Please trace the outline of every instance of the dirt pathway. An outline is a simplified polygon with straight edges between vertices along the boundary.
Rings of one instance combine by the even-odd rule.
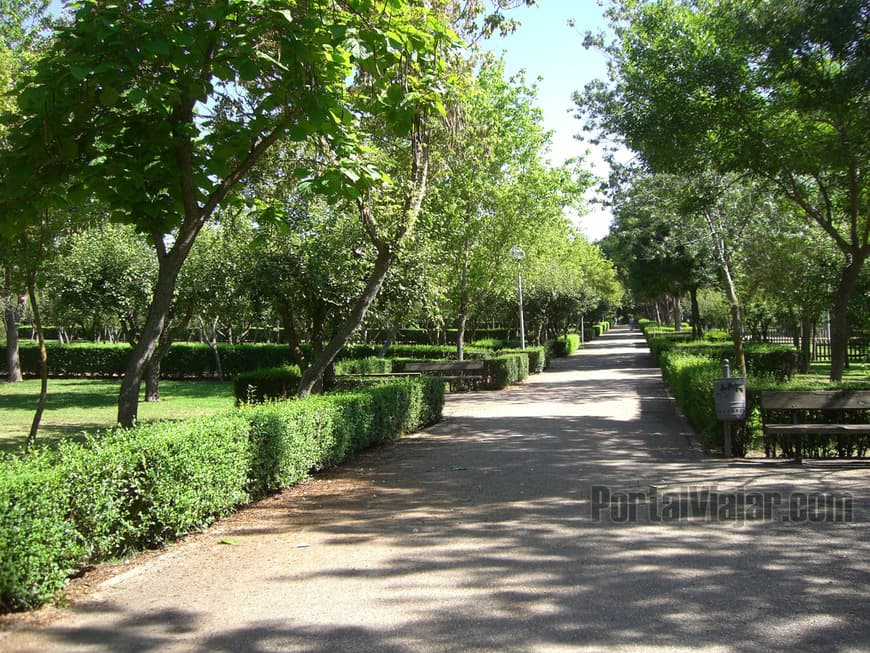
[[[369,651],[870,651],[870,568],[868,468],[841,464],[798,465],[709,459],[691,445],[690,431],[666,393],[639,334],[619,328],[525,384],[499,393],[469,393],[450,396],[442,424],[368,453],[348,465],[256,505],[102,582],[70,609],[48,611],[0,636],[0,651],[30,652],[73,651]],[[822,493],[837,495],[832,506],[816,503]]]

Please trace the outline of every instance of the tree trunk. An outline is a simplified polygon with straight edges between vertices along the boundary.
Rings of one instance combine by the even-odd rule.
[[[731,368],[739,371],[740,376],[746,376],[746,368],[744,346],[743,339],[744,335],[740,304],[729,268],[726,263],[723,267],[723,277],[725,278],[726,292],[730,304],[731,318],[732,339],[735,351],[735,359]]]
[[[388,327],[386,336],[378,353],[378,358],[385,358],[391,347],[394,341],[399,328],[397,325],[393,325]]]
[[[812,358],[811,351],[811,346],[814,329],[813,320],[805,313],[801,316],[800,325],[800,344],[799,367],[798,372],[802,374],[807,374],[810,370],[810,366]]]
[[[292,312],[292,308],[287,303],[281,303],[278,307],[278,311],[284,327],[283,331],[285,340],[290,348],[294,360],[303,372],[307,368],[308,364],[300,345],[301,341],[295,323],[295,319]]]
[[[689,290],[691,308],[692,336],[693,340],[700,340],[703,336],[703,329],[700,322],[700,312],[698,300],[698,286],[692,286]]]
[[[460,279],[460,298],[459,313],[457,323],[457,361],[464,361],[464,347],[465,333],[469,300],[468,293],[468,269],[470,249],[470,243],[467,234],[464,243],[463,258]]]
[[[673,315],[675,331],[677,333],[682,333],[682,324],[683,318],[681,298],[679,294],[673,295]]]
[[[47,395],[48,374],[47,363],[47,352],[38,304],[36,297],[35,280],[32,274],[28,280],[28,292],[30,299],[34,325],[39,343],[40,357],[40,394],[31,427],[25,446],[25,451],[29,451],[35,443],[45,406]]]
[[[304,372],[297,389],[297,397],[308,397],[320,378],[354,332],[360,325],[368,309],[374,301],[388,274],[395,257],[391,249],[382,248],[379,252],[363,292],[356,301],[347,319],[339,327],[322,352]]]
[[[146,368],[145,379],[145,403],[158,403],[160,399],[159,383],[161,366],[161,358],[154,356]]]
[[[18,322],[25,299],[27,295],[23,294],[17,296],[10,293],[4,313],[6,336],[7,381],[11,383],[17,383],[23,380],[20,363],[19,349]],[[14,296],[16,299],[16,304],[11,301]],[[7,281],[10,281],[8,274]]]
[[[858,279],[864,262],[867,256],[867,248],[855,248],[851,254],[847,255],[847,263],[844,267],[837,288],[834,305],[831,312],[831,359],[830,382],[838,382],[842,380],[843,373],[849,364],[847,359],[849,338],[848,311],[849,301]]]
[[[189,246],[178,249],[179,241],[168,255],[160,256],[158,279],[154,289],[144,328],[131,353],[120,388],[118,404],[118,423],[125,428],[131,428],[137,420],[140,387],[147,368],[157,349],[167,321],[178,275],[193,241],[191,236]]]
[[[456,340],[457,354],[457,361],[464,361],[464,352],[465,334],[467,319],[467,305],[464,297],[461,303],[461,305],[457,323],[457,336]]]
[[[210,325],[207,332],[204,321],[200,316],[200,330],[213,355],[217,377],[220,382],[224,382],[224,377],[220,355],[217,344],[217,329],[218,319],[216,316]]]

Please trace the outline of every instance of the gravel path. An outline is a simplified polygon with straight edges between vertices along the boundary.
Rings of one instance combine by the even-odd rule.
[[[365,454],[346,466],[257,504],[159,554],[122,566],[70,608],[49,610],[0,635],[0,652],[324,651],[407,652],[416,651],[870,651],[870,503],[867,467],[859,464],[738,461],[707,458],[692,443],[691,432],[669,398],[639,334],[616,328],[572,358],[555,361],[549,371],[507,391],[450,395],[443,422],[425,431]],[[823,493],[835,499],[831,505],[817,502]]]

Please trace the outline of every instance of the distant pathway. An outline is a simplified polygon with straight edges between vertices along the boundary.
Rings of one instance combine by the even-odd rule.
[[[363,652],[576,651],[870,651],[870,509],[867,467],[838,464],[799,465],[709,459],[691,445],[690,431],[669,397],[639,335],[621,327],[522,385],[503,391],[450,395],[444,421],[424,432],[367,453],[346,466],[250,508],[102,584],[90,599],[40,625],[25,626],[0,637],[0,652],[109,651],[115,652],[358,651]],[[808,522],[799,508],[821,491],[852,496],[852,517],[844,523]],[[759,507],[749,516],[760,517],[763,503],[773,506],[767,519],[735,520],[728,502],[747,497]],[[719,492],[713,520],[701,516],[711,489]],[[790,522],[777,500],[797,502]],[[841,517],[831,509],[813,515]]]

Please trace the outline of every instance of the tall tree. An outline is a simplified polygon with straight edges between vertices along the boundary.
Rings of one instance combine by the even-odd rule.
[[[765,179],[832,239],[843,256],[832,312],[832,380],[840,380],[846,361],[849,302],[870,249],[870,188],[868,178],[870,105],[866,80],[870,77],[867,0],[764,2],[745,0],[618,0],[610,10],[618,40],[609,51],[611,84],[591,84],[578,100],[593,127],[620,136],[655,170],[688,172],[711,167],[721,172],[749,173]]]
[[[10,122],[15,118],[15,102],[12,87],[28,70],[38,55],[40,43],[39,31],[48,4],[47,0],[3,0],[0,4],[0,114],[11,114]],[[20,252],[13,239],[0,233],[0,258],[3,264],[3,277],[0,281],[6,338],[7,379],[10,383],[22,381],[18,347],[18,324],[27,296]],[[0,123],[0,152],[9,146],[6,136],[9,124]]]
[[[514,287],[514,264],[508,255],[510,247],[518,244],[529,249],[551,225],[560,223],[565,209],[578,203],[588,182],[588,175],[572,165],[550,169],[545,160],[551,137],[543,128],[541,111],[536,105],[536,87],[528,85],[522,75],[505,80],[504,63],[484,54],[475,76],[468,76],[462,98],[452,116],[452,128],[436,156],[433,180],[433,191],[424,215],[424,230],[446,261],[444,281],[456,317],[458,358],[462,360],[467,322],[485,296],[490,295],[500,286]]]
[[[435,43],[448,37],[443,27],[423,11],[414,11],[413,22],[406,1],[384,4],[370,0],[313,0],[302,3],[285,0],[251,0],[166,3],[105,3],[98,0],[81,0],[70,23],[57,31],[53,45],[18,96],[24,125],[12,134],[13,151],[2,168],[5,205],[14,208],[37,198],[49,202],[63,180],[76,178],[70,199],[97,196],[110,207],[116,220],[132,223],[150,238],[158,259],[158,275],[143,332],[132,353],[119,393],[118,422],[129,427],[137,418],[140,382],[164,334],[179,273],[204,222],[239,188],[239,184],[274,143],[284,138],[318,143],[334,154],[335,173],[327,190],[360,196],[353,183],[365,177],[373,184],[382,177],[376,168],[355,166],[361,156],[357,107],[347,85],[362,78],[387,79],[397,67],[412,64],[418,51],[425,62],[434,59]],[[384,88],[375,98],[381,112],[403,120],[402,104],[434,101],[427,85],[433,77],[420,76],[414,88]],[[28,212],[20,210],[10,216],[26,224]]]

